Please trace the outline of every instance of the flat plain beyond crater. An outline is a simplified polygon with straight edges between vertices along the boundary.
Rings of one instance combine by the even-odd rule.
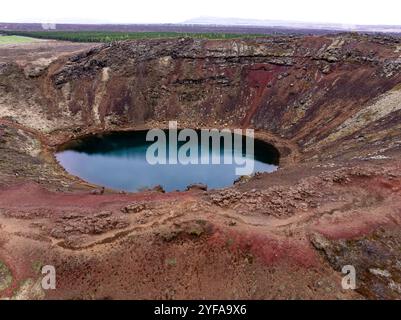
[[[44,40],[0,45],[0,298],[21,299],[400,299],[401,292],[401,39],[389,36],[341,34],[324,36],[271,36],[252,39],[211,40],[186,38],[134,40],[101,44],[74,43]],[[213,190],[194,187],[184,192],[163,192],[160,188],[134,193],[119,192],[92,185],[66,172],[56,161],[55,152],[66,142],[93,134],[167,127],[169,121],[178,121],[182,128],[253,128],[257,138],[275,146],[280,154],[279,170],[240,179],[234,186]],[[44,291],[41,286],[41,267],[54,265],[57,272],[57,290]],[[344,290],[341,285],[345,265],[356,267],[357,290]]]

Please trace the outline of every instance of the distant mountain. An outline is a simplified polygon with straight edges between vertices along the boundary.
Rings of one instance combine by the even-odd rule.
[[[235,26],[272,27],[298,29],[309,29],[341,31],[375,32],[401,33],[401,26],[385,25],[356,25],[332,23],[314,23],[294,21],[270,20],[247,19],[237,18],[200,17],[185,21],[181,24],[192,25],[214,25]]]

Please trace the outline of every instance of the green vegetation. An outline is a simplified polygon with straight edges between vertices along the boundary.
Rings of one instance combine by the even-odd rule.
[[[170,258],[166,259],[166,265],[169,266],[175,266],[177,265],[177,261],[176,258]]]
[[[2,291],[8,288],[11,284],[13,280],[13,279],[12,275],[10,271],[4,263],[0,261],[0,291]]]
[[[36,274],[42,273],[41,272],[43,264],[39,261],[34,261],[32,264],[32,268]]]
[[[6,44],[23,43],[27,43],[36,41],[35,39],[28,37],[16,35],[11,35],[1,36],[0,34],[0,45],[2,44]]]
[[[171,38],[184,37],[214,39],[250,38],[262,37],[267,35],[255,34],[243,34],[221,33],[190,33],[168,32],[114,32],[92,31],[35,31],[31,32],[19,31],[7,31],[3,33],[10,35],[24,37],[29,37],[43,39],[49,39],[70,41],[79,42],[108,42],[133,39]],[[0,43],[2,38],[0,37]]]

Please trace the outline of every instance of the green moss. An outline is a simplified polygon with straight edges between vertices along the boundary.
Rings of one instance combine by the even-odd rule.
[[[200,237],[203,233],[204,232],[202,228],[198,227],[193,227],[195,228],[190,229],[188,232],[189,235],[193,236]]]
[[[234,239],[230,238],[228,238],[226,242],[226,246],[230,248],[234,243]]]
[[[0,261],[0,291],[2,291],[8,288],[11,284],[13,280],[13,278],[11,272],[4,263]]]
[[[32,264],[32,268],[36,274],[39,274],[40,273],[43,266],[43,264],[39,261],[34,261]]]
[[[171,266],[176,266],[177,264],[177,262],[175,258],[168,258],[170,259],[166,259],[166,265]]]
[[[206,226],[207,225],[207,221],[203,220],[196,220],[196,223],[200,225],[201,226]]]

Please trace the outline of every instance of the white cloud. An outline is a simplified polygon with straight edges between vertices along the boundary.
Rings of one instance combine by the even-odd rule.
[[[244,1],[228,0],[198,0],[194,1],[174,0],[143,0],[139,1],[119,0],[70,0],[62,2],[51,0],[14,0],[12,1],[2,1],[0,15],[0,22],[84,22],[97,23],[101,22],[118,23],[174,23],[201,16],[226,17],[257,19],[290,20],[312,22],[332,22],[348,24],[390,24],[401,25],[401,4],[399,0],[367,0],[363,1],[347,0],[326,1],[322,0],[248,0]]]

